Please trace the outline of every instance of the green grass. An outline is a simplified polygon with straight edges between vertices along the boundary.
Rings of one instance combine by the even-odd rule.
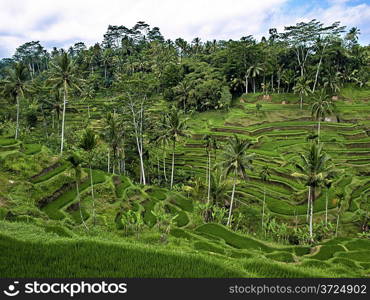
[[[70,163],[66,162],[62,162],[57,168],[55,168],[48,172],[40,176],[34,177],[36,178],[31,179],[31,182],[35,184],[38,183],[45,181],[63,172],[69,168],[70,167]]]
[[[168,198],[167,200],[171,203],[177,206],[183,210],[188,212],[192,212],[193,210],[193,201],[177,193],[171,193]]]
[[[37,153],[41,151],[42,145],[38,144],[25,144],[24,147],[24,151],[23,149],[24,154],[28,155],[32,155]]]
[[[208,223],[201,226],[196,229],[197,232],[202,232],[216,236],[221,238],[229,245],[236,248],[241,249],[251,249],[260,250],[264,251],[269,252],[273,251],[273,249],[262,243],[254,239],[244,236],[231,231],[225,227],[221,225],[212,223]]]
[[[282,251],[280,252],[275,252],[264,255],[267,256],[265,257],[276,261],[290,263],[295,262],[295,260],[293,256],[290,252]]]
[[[77,195],[77,191],[75,187],[66,192],[56,199],[43,208],[44,212],[52,219],[59,220],[63,219],[66,216],[59,210],[76,199]],[[93,183],[96,184],[101,183],[105,181],[105,177],[104,172],[95,170],[93,170]],[[80,194],[84,190],[90,187],[90,180],[88,177],[80,186]]]
[[[0,236],[0,262],[0,277],[49,277],[53,278],[104,277],[137,278],[150,278],[219,277],[223,278],[234,277],[245,277],[248,273],[237,269],[234,265],[227,266],[219,260],[199,254],[184,253],[173,249],[169,250],[125,242],[107,242],[96,239],[85,239],[81,238],[75,239],[62,238],[39,231],[43,235],[33,240],[34,234],[21,240],[5,235],[3,227]],[[23,226],[17,226],[19,231]],[[0,226],[5,227],[2,221]],[[26,227],[33,228],[28,224]]]
[[[320,248],[318,253],[310,257],[313,259],[322,260],[326,260],[332,258],[336,252],[344,251],[346,250],[342,247],[344,246],[336,245],[322,245]]]
[[[8,146],[17,144],[17,140],[13,139],[0,138],[0,146]]]
[[[340,252],[335,254],[336,257],[341,257],[349,259],[360,262],[363,262],[370,263],[370,258],[369,251],[368,249],[366,250],[362,250],[346,252]]]

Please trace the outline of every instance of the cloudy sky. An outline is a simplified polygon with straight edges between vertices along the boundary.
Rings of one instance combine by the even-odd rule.
[[[89,45],[101,41],[108,25],[124,25],[131,28],[137,21],[144,21],[152,26],[159,26],[164,37],[173,39],[178,37],[182,37],[190,41],[193,37],[199,37],[203,40],[212,39],[238,39],[242,36],[251,34],[258,38],[268,34],[268,29],[275,27],[282,31],[284,25],[291,25],[301,21],[308,21],[315,18],[327,24],[338,20],[348,27],[357,26],[361,29],[360,43],[365,44],[370,43],[370,0],[260,0],[126,0],[0,0],[0,58],[13,56],[16,47],[27,41],[38,40],[47,48],[55,47],[67,47],[78,41],[82,41]]]

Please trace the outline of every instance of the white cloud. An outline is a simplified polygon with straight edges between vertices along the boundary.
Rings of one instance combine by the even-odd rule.
[[[90,45],[101,40],[109,24],[118,25],[133,26],[137,21],[142,20],[153,26],[158,26],[166,38],[173,38],[182,37],[189,40],[197,36],[204,40],[216,38],[220,39],[239,38],[245,35],[252,34],[259,38],[263,35],[267,35],[268,28],[275,27],[282,29],[284,25],[293,24],[300,20],[316,18],[326,22],[340,20],[346,25],[354,26],[363,25],[362,32],[366,34],[370,17],[370,6],[360,3],[347,8],[346,0],[329,0],[329,7],[324,9],[319,7],[312,7],[308,3],[299,7],[295,6],[293,10],[288,9],[291,1],[285,0],[231,0],[227,1],[215,0],[189,0],[185,1],[165,0],[84,0],[64,0],[60,1],[40,0],[1,0],[0,21],[0,55],[11,55],[17,46],[27,41],[38,40],[47,45],[54,43],[59,46],[66,46],[76,41],[83,41]]]

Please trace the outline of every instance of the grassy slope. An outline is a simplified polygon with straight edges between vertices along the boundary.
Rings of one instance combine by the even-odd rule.
[[[163,248],[159,249],[141,244],[135,244],[123,241],[117,242],[110,242],[102,241],[97,238],[79,238],[71,239],[58,237],[44,232],[38,227],[28,224],[0,222],[1,233],[0,238],[0,262],[0,277],[139,277],[143,278],[149,277],[243,277],[248,275],[245,271],[239,270],[233,265],[228,266],[219,259],[197,254],[186,253],[178,249],[167,250]]]
[[[75,235],[63,226],[64,221],[72,229],[70,222],[74,220],[63,210],[63,222],[43,223],[42,227],[16,222],[12,223],[0,221],[0,259],[6,263],[0,265],[0,276],[49,276],[56,277],[101,276],[148,277],[331,277],[341,276],[361,277],[370,274],[368,257],[370,245],[362,240],[350,239],[343,241],[335,240],[330,244],[320,245],[309,254],[309,247],[282,247],[276,244],[271,244],[246,236],[230,232],[225,227],[209,224],[193,229],[192,218],[193,204],[185,198],[176,196],[166,191],[140,191],[155,202],[147,202],[129,195],[128,190],[136,188],[122,176],[123,182],[115,187],[110,179],[96,187],[99,223],[107,231],[116,230],[112,242],[100,238]],[[288,103],[294,102],[295,95],[282,95],[274,97],[272,103],[264,103],[260,115],[255,114],[255,96],[250,94],[248,102],[227,112],[210,112],[194,115],[189,123],[194,136],[178,147],[176,160],[177,168],[187,170],[187,165],[193,165],[200,176],[204,176],[206,163],[201,138],[204,133],[211,133],[219,137],[221,141],[235,132],[244,138],[259,141],[253,151],[257,152],[256,166],[270,165],[274,173],[270,183],[262,183],[251,173],[251,180],[238,186],[238,200],[248,203],[262,199],[262,188],[267,187],[267,209],[276,216],[291,220],[297,214],[305,215],[306,205],[296,205],[291,198],[292,193],[304,197],[304,188],[302,184],[281,175],[293,172],[287,161],[294,158],[296,153],[304,148],[306,134],[315,129],[316,123],[310,120],[307,110],[300,111],[296,104],[280,104],[282,99]],[[34,144],[26,145],[18,152],[20,145],[12,139],[0,139],[0,220],[4,218],[7,211],[21,215],[13,219],[20,221],[26,219],[30,213],[35,217],[48,217],[33,207],[34,203],[27,198],[30,190],[42,189],[48,196],[71,176],[65,163],[33,181],[29,178],[55,162],[43,147]],[[355,159],[370,159],[369,153],[365,151],[369,140],[362,124],[368,124],[369,106],[360,99],[370,93],[357,93],[354,102],[338,101],[338,108],[343,117],[357,119],[360,123],[323,123],[322,138],[326,148],[341,167],[345,167],[347,177],[341,176],[334,185],[336,191],[345,189],[347,201],[352,200],[345,222],[352,226],[352,219],[361,204],[360,200],[370,192],[370,178],[357,174],[358,166],[367,168],[367,162]],[[151,216],[156,201],[166,201],[171,213],[178,214],[177,226],[183,226],[176,238],[170,237],[168,243],[155,246],[144,244],[144,238],[140,237],[135,241],[119,238],[115,234],[122,235],[122,230],[112,226],[114,218],[121,207],[142,207],[145,219]],[[324,198],[322,193],[314,204],[317,220],[324,206]],[[329,196],[330,218],[336,217],[334,190]],[[75,195],[73,191],[62,194],[61,199],[68,198],[68,203],[73,202]],[[86,192],[83,196],[84,209],[91,211],[91,206]],[[50,206],[57,206],[51,211],[62,213],[57,201]],[[160,238],[156,238],[148,244],[156,244]],[[50,189],[42,188],[50,185]]]

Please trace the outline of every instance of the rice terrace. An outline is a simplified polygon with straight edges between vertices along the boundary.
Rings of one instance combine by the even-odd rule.
[[[101,39],[90,45],[77,41],[66,47],[43,46],[41,41],[35,40],[18,45],[14,53],[0,62],[0,277],[53,278],[109,277],[140,278],[339,278],[370,278],[370,47],[358,42],[363,29],[313,19],[305,22],[288,23],[281,29],[270,28],[262,38],[245,34],[236,39],[166,39],[159,29],[140,20],[133,26],[109,25]]]

